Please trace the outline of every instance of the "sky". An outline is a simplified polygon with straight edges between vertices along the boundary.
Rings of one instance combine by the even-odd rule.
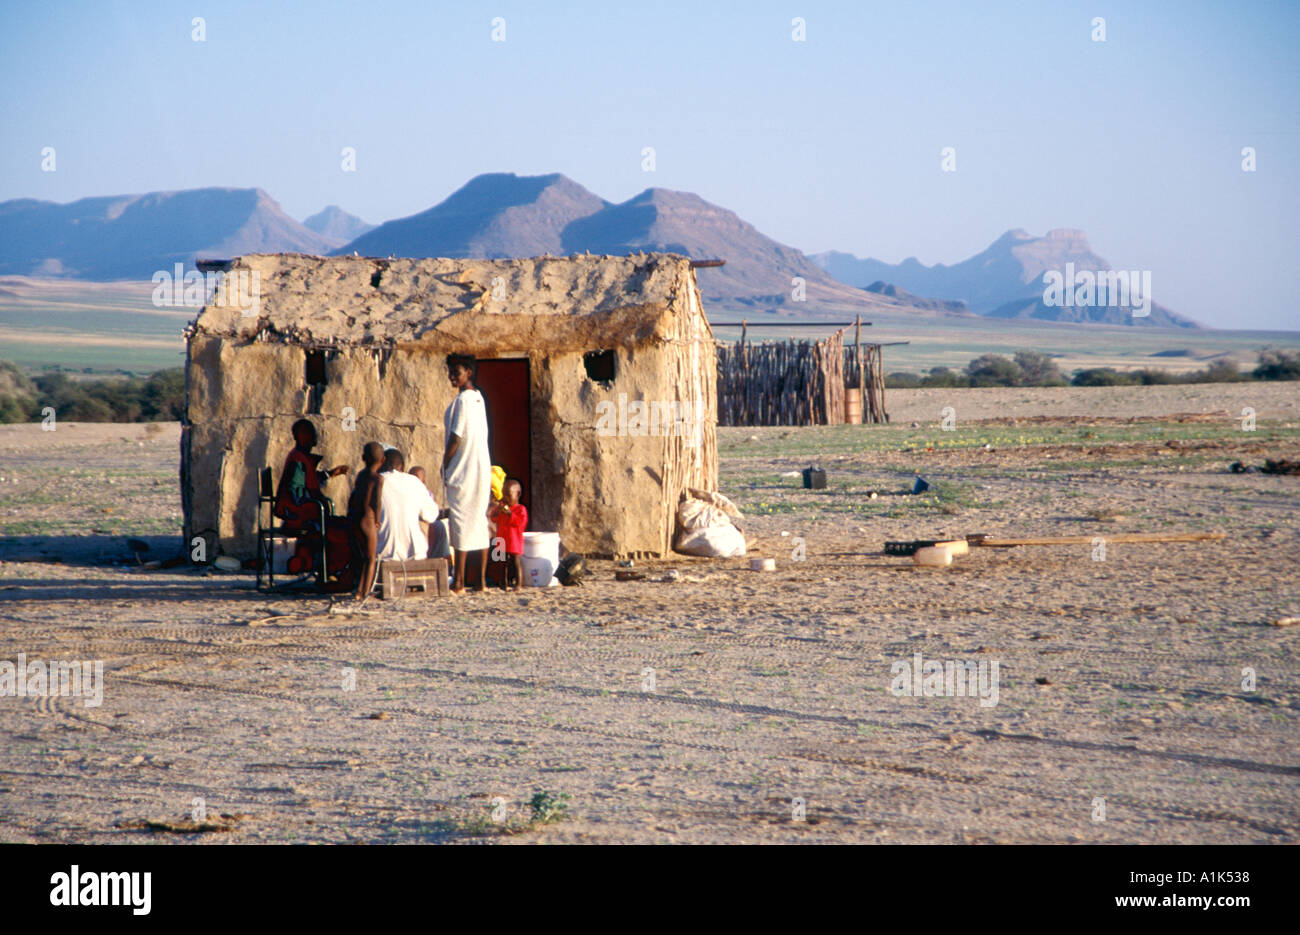
[[[1152,271],[1154,301],[1216,327],[1300,330],[1300,2],[890,2],[435,3],[0,2],[0,199],[33,198],[65,202],[88,196],[215,186],[262,187],[298,220],[333,203],[373,223],[424,211],[482,172],[563,173],[609,201],[622,201],[651,186],[691,191],[737,213],[767,235],[808,252],[833,249],[889,261],[957,262],[977,253],[1008,229],[1078,228],[1115,268]],[[42,172],[43,148],[55,147],[56,171]],[[955,148],[955,171],[942,171],[944,147]],[[1255,171],[1242,171],[1244,147],[1255,150]],[[343,169],[343,148],[355,149],[355,171]],[[654,171],[646,171],[645,148],[654,148]]]

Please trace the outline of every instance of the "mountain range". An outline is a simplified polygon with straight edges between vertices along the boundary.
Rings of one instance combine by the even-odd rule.
[[[376,256],[506,257],[668,251],[700,259],[724,259],[725,266],[699,270],[699,285],[708,307],[743,316],[769,312],[792,317],[837,317],[897,312],[924,319],[983,314],[992,317],[1189,326],[1196,324],[1154,304],[1148,318],[1133,318],[1125,309],[1046,306],[1042,301],[1041,273],[1072,263],[1079,270],[1109,270],[1107,262],[1092,252],[1082,231],[1058,230],[1036,238],[1020,230],[1009,231],[983,252],[954,266],[925,266],[914,258],[895,265],[832,251],[810,257],[769,237],[731,211],[688,192],[651,187],[621,203],[610,203],[560,173],[536,176],[494,173],[477,176],[428,210],[373,226],[333,205],[298,223],[261,189],[213,188],[83,199],[68,204],[22,199],[0,203],[0,274],[97,280],[148,279],[155,273],[196,259],[274,252]]]
[[[87,198],[65,204],[27,199],[0,202],[0,273],[96,280],[149,279],[157,270],[171,271],[175,263],[191,264],[196,256],[224,257],[257,252],[326,253],[338,245],[293,220],[262,189],[206,188],[183,191]]]
[[[652,187],[619,204],[609,203],[562,174],[525,177],[508,173],[478,175],[442,202],[421,213],[382,224],[334,252],[382,256],[504,257],[576,254],[624,254],[637,251],[666,251],[701,259],[725,258],[726,266],[700,271],[699,284],[707,304],[737,312],[771,311],[789,314],[850,314],[878,309],[912,309],[911,303],[863,292],[838,281],[799,251],[771,240],[734,213],[690,193]],[[804,299],[795,299],[796,278],[803,280]]]
[[[1153,302],[1146,316],[1133,317],[1133,305],[1049,306],[1044,300],[1044,272],[1066,270],[1069,263],[1079,273],[1112,270],[1111,264],[1093,252],[1083,231],[1072,229],[1055,229],[1038,238],[1020,229],[1009,230],[981,252],[957,264],[926,266],[913,257],[896,264],[834,251],[812,255],[812,260],[842,282],[868,289],[872,283],[886,283],[927,296],[965,302],[972,310],[987,317],[1115,324],[1143,324],[1162,327],[1199,327],[1197,323]]]

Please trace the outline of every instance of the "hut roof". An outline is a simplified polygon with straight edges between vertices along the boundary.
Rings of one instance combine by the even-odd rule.
[[[247,255],[226,264],[226,298],[204,308],[193,326],[194,333],[248,340],[273,340],[291,343],[392,345],[424,342],[438,336],[473,344],[468,338],[475,333],[490,335],[498,345],[506,334],[516,341],[547,343],[618,335],[623,341],[648,338],[660,329],[660,320],[676,306],[682,285],[689,282],[690,260],[679,255],[658,253],[623,256],[583,256],[496,260],[324,257],[295,254]],[[242,269],[257,273],[258,304],[253,314],[240,307],[237,291]]]

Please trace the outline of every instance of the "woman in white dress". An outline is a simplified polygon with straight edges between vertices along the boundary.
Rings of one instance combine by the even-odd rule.
[[[445,450],[442,469],[450,520],[450,540],[455,553],[454,593],[464,593],[467,552],[477,552],[480,582],[477,590],[485,590],[486,554],[490,541],[489,523],[487,513],[491,492],[491,470],[485,402],[473,383],[476,371],[474,358],[463,355],[448,355],[447,362],[449,380],[459,393],[444,414]]]

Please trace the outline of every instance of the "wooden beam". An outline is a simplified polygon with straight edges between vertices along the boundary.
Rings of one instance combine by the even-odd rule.
[[[1225,538],[1225,533],[1186,533],[1172,534],[1158,533],[1108,534],[1099,532],[1094,535],[1067,536],[1027,537],[1020,538],[998,537],[980,534],[966,536],[969,545],[994,548],[1024,546],[1073,545],[1089,545],[1098,537],[1109,543],[1143,543],[1217,541]]]
[[[846,328],[855,324],[852,320],[847,322],[753,322],[747,323],[750,328],[763,327],[792,328],[819,328],[823,327]],[[710,321],[711,327],[739,327],[746,324],[746,321]],[[872,322],[861,322],[861,326],[871,326]],[[899,343],[909,343],[907,342],[895,342]]]

